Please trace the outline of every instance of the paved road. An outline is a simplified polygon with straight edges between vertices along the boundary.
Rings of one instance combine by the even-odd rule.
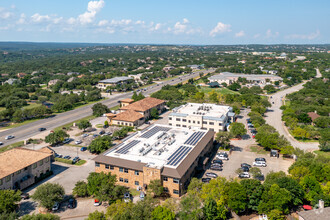
[[[42,119],[19,127],[6,130],[0,132],[0,140],[4,143],[1,147],[20,141],[25,140],[39,133],[38,128],[42,127],[47,128],[47,132],[55,128],[66,124],[83,118],[87,116],[92,115],[92,108],[93,104],[86,106],[82,107],[66,112],[59,114],[52,118]],[[161,89],[162,86],[167,84],[174,85],[191,78],[199,76],[200,72],[205,73],[214,72],[215,69],[210,69],[208,70],[203,70],[194,72],[191,74],[184,75],[179,78],[174,78],[176,79],[161,82],[156,85],[154,85],[147,87],[147,91],[143,91],[144,95],[148,95],[157,91]],[[129,92],[127,93],[119,94],[111,96],[110,99],[104,100],[99,102],[111,107],[118,105],[118,101],[125,98],[130,98],[133,92]],[[5,140],[6,135],[14,135],[16,138],[9,140]]]
[[[266,122],[276,128],[280,135],[284,135],[290,142],[294,148],[299,148],[303,150],[318,150],[318,142],[300,142],[293,138],[289,133],[287,129],[281,119],[282,114],[282,110],[280,108],[282,105],[282,101],[288,93],[289,94],[298,91],[302,89],[305,83],[302,83],[297,85],[276,93],[272,95],[272,98],[270,98],[270,103],[274,102],[269,110],[271,110],[266,113]],[[316,68],[316,73],[317,73],[316,77],[318,78],[321,77],[321,72],[317,69]]]

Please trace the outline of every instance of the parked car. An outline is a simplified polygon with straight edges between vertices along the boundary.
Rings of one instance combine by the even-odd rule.
[[[75,144],[77,144],[77,145],[82,143],[82,141],[81,140],[77,140],[76,142],[75,140]]]
[[[25,200],[28,199],[29,199],[29,193],[22,193],[21,195],[21,199]]]
[[[211,179],[212,178],[202,178],[202,182],[205,183],[209,183]]]
[[[242,169],[241,170],[244,172],[249,172],[249,168],[250,167],[244,166],[240,168]]]
[[[74,198],[70,198],[72,199],[69,199],[68,206],[66,206],[70,209],[72,209],[76,208],[77,204],[77,202]]]
[[[52,210],[52,211],[56,211],[59,210],[60,206],[60,204],[61,203],[57,202],[53,205]]]
[[[106,135],[111,136],[112,134],[112,132],[107,132],[103,135]]]
[[[144,200],[145,196],[145,193],[141,191],[140,194],[139,198],[141,199],[139,200]]]
[[[221,166],[212,166],[211,165],[210,170],[222,171],[223,170]]]
[[[250,178],[250,176],[248,172],[244,172],[239,174],[239,178]]]
[[[46,130],[46,128],[42,128],[44,127],[40,128],[37,130],[41,132]]]
[[[279,153],[278,150],[276,150],[272,149],[270,152],[270,157],[277,157],[278,158],[279,157]]]
[[[0,145],[3,145],[3,142],[0,142]]]
[[[87,149],[87,147],[81,147],[80,151],[86,151]]]
[[[81,136],[84,138],[89,136],[90,135],[86,133]]]
[[[95,199],[94,202],[94,206],[98,206],[101,205],[102,201],[101,203],[98,199]]]
[[[219,176],[215,173],[209,172],[205,174],[207,177],[217,178]]]
[[[124,200],[126,203],[130,201],[131,200],[131,196],[129,192],[125,192],[127,193],[124,193]]]
[[[262,161],[266,162],[266,159],[264,158],[255,158],[255,161]]]
[[[251,168],[251,165],[250,165],[246,163],[242,163],[241,166],[242,167],[246,167]]]
[[[16,136],[12,135],[9,135],[4,138],[7,140],[12,139]]]
[[[93,134],[93,138],[95,138],[99,136],[98,134]]]
[[[63,159],[70,159],[71,157],[67,155],[68,156],[64,156]]]
[[[80,159],[79,157],[75,157],[72,161],[74,163],[78,162]]]
[[[266,162],[262,161],[255,161],[254,163],[253,161],[253,166],[264,167],[266,167],[266,165],[267,167]]]
[[[220,155],[216,155],[216,159],[225,160],[229,160],[228,155],[226,158],[226,156],[222,154]]]
[[[215,164],[223,164],[223,161],[219,159],[215,159],[217,160],[213,160],[212,163]]]
[[[60,158],[64,157],[62,156],[64,155],[58,154],[56,152],[55,157]]]
[[[69,138],[65,138],[63,142],[63,144],[66,144],[70,142],[72,140]]]
[[[105,132],[106,131],[102,130],[99,132],[99,135],[103,135]]]

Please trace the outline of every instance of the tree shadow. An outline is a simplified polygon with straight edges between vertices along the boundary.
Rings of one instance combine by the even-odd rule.
[[[242,152],[242,148],[241,147],[233,146],[231,148],[232,151],[237,151]]]
[[[29,214],[34,211],[35,211],[37,207],[37,203],[33,201],[29,200],[25,201],[24,201],[20,203],[20,207],[19,214],[21,216]]]

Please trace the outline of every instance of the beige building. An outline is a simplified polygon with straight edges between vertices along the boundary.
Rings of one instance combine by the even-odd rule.
[[[145,120],[144,116],[141,114],[132,110],[128,110],[117,114],[107,114],[108,121],[110,125],[114,125],[131,126],[131,127],[135,126],[139,126],[143,124]]]
[[[97,85],[96,86],[97,88],[102,89],[106,89],[106,87],[115,85],[120,84],[126,83],[126,82],[134,80],[133,78],[124,76],[120,76],[122,77],[116,77],[109,79],[107,79],[99,81]]]
[[[225,106],[214,104],[202,103],[204,104],[196,103],[188,103],[174,109],[173,108],[173,112],[169,114],[168,124],[172,126],[179,127],[189,128],[196,127],[203,129],[211,130],[217,132],[225,130],[229,122],[235,122],[235,114],[230,106]]]
[[[133,99],[127,98],[126,99],[120,100],[120,107],[123,107],[131,104],[135,101]]]
[[[146,189],[151,180],[160,180],[165,191],[174,197],[179,197],[183,195],[192,177],[199,168],[203,167],[203,162],[209,155],[213,147],[213,142],[214,132],[198,129],[176,128],[166,125],[161,125],[157,124],[151,126],[145,130],[137,132],[128,137],[125,141],[93,159],[95,162],[95,172],[110,172],[117,176],[117,183],[124,186],[136,189]]]
[[[31,185],[35,183],[36,179],[47,172],[51,170],[51,154],[40,151],[36,151],[22,148],[17,148],[10,150],[6,151],[0,154],[0,189],[24,189]]]
[[[218,82],[219,84],[224,83],[225,83],[228,85],[229,85],[237,81],[238,81],[239,78],[246,78],[246,80],[257,85],[265,85],[267,81],[272,82],[278,81],[282,82],[284,80],[280,77],[275,75],[267,74],[240,74],[227,72],[223,72],[217,75],[214,75],[208,78],[210,81],[211,82]]]

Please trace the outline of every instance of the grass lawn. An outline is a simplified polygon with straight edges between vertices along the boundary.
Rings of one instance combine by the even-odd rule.
[[[140,195],[140,191],[138,191],[135,189],[130,188],[129,191],[133,197],[138,196]]]
[[[230,90],[226,88],[215,88],[205,87],[201,87],[201,89],[200,90],[205,93],[210,93],[208,92],[214,91],[221,94],[239,94],[238,92]]]
[[[23,122],[19,123],[14,123],[10,125],[5,127],[1,127],[0,130],[7,129],[15,128],[23,125],[28,124],[32,122],[34,122],[39,120],[41,119],[30,119],[32,120],[27,120]]]
[[[115,106],[109,109],[111,110],[115,110],[115,111],[119,109],[120,107],[120,105],[116,105],[118,106]]]
[[[7,146],[0,148],[0,153],[4,152],[11,149],[18,147],[20,147],[24,146],[24,141],[19,141],[21,142],[17,142]]]
[[[258,154],[268,154],[268,151],[264,150],[262,147],[256,146],[250,146],[251,153],[252,152],[254,152]]]
[[[323,156],[330,159],[330,151],[327,152],[323,151],[317,150],[313,152],[316,153],[318,155]]]
[[[92,116],[88,116],[86,117],[75,121],[64,125],[62,126],[60,126],[54,129],[55,130],[61,130],[63,127],[68,128],[72,127],[73,125],[73,123],[77,123],[82,120],[87,120],[89,121],[96,118],[95,116],[91,115]]]
[[[86,160],[79,160],[78,162],[73,165],[80,166],[86,163]]]
[[[42,104],[35,103],[31,103],[27,106],[23,107],[23,109],[30,109],[41,106]]]

